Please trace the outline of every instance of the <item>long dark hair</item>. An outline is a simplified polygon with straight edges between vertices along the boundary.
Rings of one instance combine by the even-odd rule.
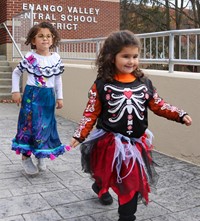
[[[97,71],[98,73],[97,78],[101,78],[105,81],[112,82],[116,73],[116,70],[114,62],[116,54],[118,54],[124,47],[133,46],[137,47],[140,51],[141,47],[139,39],[130,31],[126,30],[122,30],[120,31],[111,33],[107,38],[104,43],[96,60]],[[139,68],[132,73],[135,77],[141,78],[145,75],[144,74]]]
[[[35,37],[41,28],[48,28],[51,33],[54,37],[53,38],[53,43],[50,48],[53,48],[57,46],[60,40],[60,39],[59,35],[57,31],[53,26],[51,23],[45,22],[41,22],[41,23],[34,25],[29,31],[26,38],[25,44],[27,45],[31,44],[31,49],[36,49],[36,46],[31,43],[32,41]]]

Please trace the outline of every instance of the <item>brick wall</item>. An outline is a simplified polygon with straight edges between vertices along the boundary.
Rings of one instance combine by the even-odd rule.
[[[0,3],[0,23],[4,22],[5,20],[6,22],[7,15],[7,11],[5,10],[6,4],[6,0],[1,0]],[[4,29],[0,29],[0,44],[2,41],[2,43],[6,41],[5,37],[6,35],[6,33]]]
[[[7,16],[7,11],[5,10],[6,6],[6,0],[1,0],[0,3],[0,23],[1,23],[6,20]]]
[[[115,1],[77,0],[65,0],[67,1],[59,0],[17,0],[0,0],[0,23],[7,22],[8,26],[10,30],[12,29],[11,24],[12,17],[28,9],[30,4],[34,6],[34,22],[40,22],[45,20],[50,22],[54,24],[60,34],[62,39],[77,39],[86,38],[105,37],[112,31],[119,30],[119,20],[120,8],[119,1]],[[0,44],[3,44],[11,42],[10,38],[6,34],[4,30],[0,29]]]

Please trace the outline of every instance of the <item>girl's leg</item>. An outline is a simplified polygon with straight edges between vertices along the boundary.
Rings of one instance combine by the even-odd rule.
[[[119,220],[117,221],[132,221],[136,220],[136,218],[134,214],[136,213],[137,209],[138,197],[138,193],[136,193],[132,199],[132,201],[131,199],[128,203],[121,205],[119,204],[118,212],[119,214]]]
[[[24,153],[23,155],[22,153],[22,160],[26,160],[26,159],[30,158],[30,155],[28,155]]]

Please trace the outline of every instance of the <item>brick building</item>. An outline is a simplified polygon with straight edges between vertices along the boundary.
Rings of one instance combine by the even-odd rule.
[[[5,23],[12,34],[13,18],[23,12],[26,13],[32,6],[34,14],[33,12],[34,23],[44,21],[44,20],[52,23],[56,27],[59,32],[62,39],[80,39],[89,38],[104,37],[108,35],[111,31],[119,30],[120,11],[120,7],[119,0],[51,0],[7,0],[0,0],[0,24]],[[9,57],[12,50],[12,43],[11,39],[4,28],[0,28],[0,54],[4,54]],[[18,34],[21,35],[25,35],[22,30],[24,28],[20,26],[21,30]],[[26,15],[28,19],[28,12]],[[25,38],[27,36],[20,36]]]

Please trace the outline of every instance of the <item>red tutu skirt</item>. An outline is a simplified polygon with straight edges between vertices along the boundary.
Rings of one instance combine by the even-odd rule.
[[[132,199],[136,192],[140,193],[139,194],[146,204],[149,202],[148,194],[150,191],[150,184],[155,181],[155,171],[153,168],[153,163],[151,155],[152,145],[151,141],[153,134],[149,139],[149,135],[145,133],[140,139],[131,139],[120,134],[113,133],[100,130],[95,130],[87,140],[81,144],[82,161],[82,167],[84,171],[91,174],[97,184],[101,189],[99,193],[99,198],[104,193],[111,187],[118,196],[120,206],[128,202]]]

